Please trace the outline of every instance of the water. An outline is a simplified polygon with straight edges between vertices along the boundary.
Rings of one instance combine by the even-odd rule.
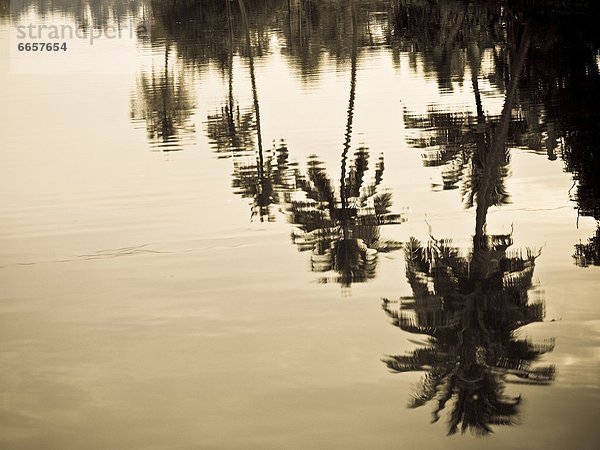
[[[0,440],[2,448],[421,448],[595,448],[599,438],[595,421],[599,397],[598,224],[598,75],[600,56],[591,13],[578,14],[586,8],[522,10],[513,4],[403,1],[259,2],[237,2],[84,2],[3,2],[0,11],[2,129],[0,225],[0,336]],[[87,32],[132,24],[136,31],[115,39],[66,39],[69,51],[49,56],[15,51],[17,25],[62,23]],[[433,425],[431,415],[445,395],[450,397]]]

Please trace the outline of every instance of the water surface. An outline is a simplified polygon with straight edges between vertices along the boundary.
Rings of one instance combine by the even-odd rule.
[[[570,9],[520,9],[511,2],[398,1],[130,2],[95,1],[39,3],[2,2],[1,114],[0,290],[0,440],[2,448],[441,448],[596,448],[600,319],[598,308],[598,76],[600,56],[592,15],[582,1]],[[14,29],[20,24],[61,22],[89,31],[135,23],[136,32],[119,39],[67,40],[71,52],[51,57],[15,52]]]

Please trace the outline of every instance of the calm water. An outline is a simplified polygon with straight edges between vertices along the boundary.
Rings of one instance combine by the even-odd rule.
[[[600,390],[599,230],[600,202],[598,143],[600,54],[594,16],[578,1],[569,9],[521,9],[505,2],[411,1],[160,1],[66,0],[48,3],[0,1],[0,84],[2,147],[0,154],[0,447],[8,449],[327,448],[597,449]],[[61,24],[81,32],[83,37],[65,37],[69,50],[52,54],[20,52],[17,26]],[[101,33],[109,27],[128,31],[116,39]]]

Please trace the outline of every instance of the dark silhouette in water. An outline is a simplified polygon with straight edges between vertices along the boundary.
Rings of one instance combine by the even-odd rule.
[[[573,256],[577,265],[581,267],[587,267],[591,265],[600,266],[600,225],[596,230],[595,235],[588,239],[587,243],[580,243],[575,245],[575,252]]]
[[[426,116],[405,110],[404,121],[410,131],[408,143],[422,150],[424,166],[442,166],[441,181],[434,184],[435,189],[455,189],[462,186],[466,207],[473,205],[469,185],[473,180],[473,165],[471,159],[481,141],[490,141],[490,130],[500,121],[500,117],[482,118],[480,79],[481,58],[485,51],[492,55],[493,70],[486,75],[487,82],[498,89],[505,89],[509,78],[510,54],[515,41],[512,37],[517,17],[527,17],[532,43],[519,83],[519,97],[515,115],[508,125],[507,143],[546,156],[550,161],[563,160],[567,171],[573,173],[574,185],[569,193],[577,204],[578,215],[600,220],[600,160],[596,150],[600,141],[597,106],[600,101],[600,77],[597,60],[599,41],[597,30],[598,3],[588,1],[568,2],[536,1],[530,2],[508,1],[509,8],[500,8],[500,4],[491,2],[471,3],[441,1],[434,3],[402,1],[396,3],[392,16],[399,47],[421,54],[423,69],[437,75],[440,88],[451,91],[453,82],[462,82],[466,66],[470,67],[473,91],[477,99],[477,113],[450,111],[442,104],[431,105]],[[590,251],[582,244],[576,245],[576,264],[595,264],[596,259],[582,257],[582,253],[592,255],[595,241],[592,236]],[[498,205],[509,201],[500,181],[496,192]],[[488,130],[481,133],[483,121]]]
[[[598,125],[600,121],[600,76],[598,58],[600,47],[600,36],[597,31],[598,17],[591,14],[558,15],[554,14],[538,14],[532,19],[534,44],[528,57],[520,89],[527,96],[524,102],[529,110],[531,105],[542,105],[544,120],[541,127],[542,132],[555,140],[566,171],[573,173],[574,185],[569,192],[576,205],[578,216],[586,216],[595,219],[598,228],[600,219],[600,131]],[[581,265],[590,264],[598,265],[598,258],[592,257],[595,240],[592,236],[587,259],[576,258],[575,262]],[[584,247],[576,246],[576,255]],[[594,2],[597,9],[599,2]]]
[[[481,52],[487,49],[493,49],[502,31],[502,25],[500,20],[502,8],[499,2],[469,2],[465,1],[441,0],[435,2],[404,0],[399,0],[392,3],[390,15],[394,38],[392,45],[396,52],[404,51],[410,52],[410,64],[415,70],[417,65],[416,54],[420,56],[424,71],[437,77],[438,85],[441,90],[449,91],[453,89],[452,82],[463,80],[468,61],[467,50]]]
[[[561,158],[567,171],[573,174],[574,183],[569,193],[576,204],[578,216],[588,216],[600,221],[600,159],[597,154],[600,141],[600,131],[597,125],[600,121],[598,105],[600,101],[600,75],[598,63],[600,36],[597,31],[600,3],[591,1],[579,0],[568,2],[544,1],[530,2],[544,7],[535,7],[510,0],[509,5],[516,14],[526,14],[529,18],[532,37],[532,44],[520,83],[521,107],[530,135],[539,136],[541,150],[547,152],[548,158],[554,160]],[[590,239],[592,253],[585,251],[581,245],[576,245],[575,262],[580,265],[595,264],[593,256],[594,238]],[[581,251],[590,255],[587,263]]]
[[[254,112],[256,119],[256,129],[258,152],[255,166],[256,170],[256,174],[252,173],[252,176],[247,183],[241,183],[252,196],[254,200],[252,208],[252,216],[258,216],[262,222],[267,218],[271,219],[269,213],[269,206],[274,202],[273,191],[273,184],[268,172],[265,169],[265,161],[263,149],[262,136],[260,118],[260,111],[255,72],[249,21],[246,8],[243,0],[238,0],[244,26],[246,45],[248,49],[249,68],[254,108]],[[238,169],[238,173],[244,171],[248,172],[249,166]],[[250,171],[255,167],[250,166]]]
[[[402,301],[399,311],[392,308],[391,302],[384,300],[383,308],[397,326],[407,332],[428,335],[428,343],[407,355],[387,356],[383,360],[392,372],[425,371],[425,375],[409,402],[409,407],[418,407],[437,398],[437,404],[433,414],[434,423],[449,401],[454,401],[449,414],[448,434],[470,431],[477,435],[485,435],[492,432],[492,425],[508,425],[516,423],[521,397],[503,395],[506,382],[524,382],[545,385],[554,379],[554,366],[534,366],[541,355],[553,349],[553,340],[537,344],[517,337],[517,330],[530,323],[544,320],[544,302],[530,300],[531,281],[536,257],[531,251],[511,254],[507,251],[512,242],[511,235],[475,235],[472,252],[464,257],[448,241],[432,240],[425,248],[414,237],[406,246],[407,277],[413,291],[412,301]]]
[[[232,101],[225,104],[218,113],[209,115],[206,122],[206,131],[211,147],[217,152],[219,157],[223,158],[227,158],[245,154],[255,151],[255,132],[256,128],[254,116],[252,110],[243,110],[234,102],[232,96]]]
[[[578,216],[590,217],[596,220],[596,227],[600,225],[600,163],[598,148],[600,144],[600,129],[597,125],[600,121],[600,75],[598,61],[600,37],[597,31],[599,3],[586,1],[556,2],[558,8],[566,8],[570,14],[561,14],[561,10],[531,9],[532,49],[528,56],[520,87],[523,97],[523,107],[528,116],[535,116],[538,109],[543,117],[538,126],[541,135],[545,135],[548,149],[562,157],[565,169],[573,174],[574,183],[569,193],[576,204]],[[592,236],[587,244],[576,244],[575,249],[575,263],[582,266],[598,265],[597,237]]]
[[[347,161],[351,143],[356,87],[357,55],[357,44],[358,34],[354,4],[350,2],[350,9],[353,32],[351,59],[350,91],[347,121],[342,154],[340,185],[339,192],[335,191],[333,182],[326,173],[317,157],[313,156],[308,163],[308,173],[306,177],[297,175],[296,185],[306,198],[302,200],[292,200],[288,208],[291,222],[300,226],[300,231],[293,234],[293,240],[301,250],[312,250],[311,261],[312,270],[320,272],[333,271],[337,274],[332,277],[321,277],[320,282],[336,281],[346,288],[354,282],[362,282],[374,277],[378,252],[387,252],[401,247],[401,243],[384,239],[380,235],[380,225],[403,223],[402,215],[390,213],[391,193],[377,191],[382,180],[384,169],[383,157],[379,158],[375,168],[374,180],[366,185],[364,177],[369,165],[369,152],[367,147],[360,147],[355,151],[354,159],[349,166]]]
[[[300,250],[311,250],[311,266],[313,271],[320,272],[334,271],[336,275],[320,277],[319,282],[337,282],[348,288],[354,282],[363,282],[375,276],[378,253],[385,253],[400,248],[402,243],[383,238],[380,231],[382,225],[399,224],[404,221],[403,215],[391,213],[391,193],[377,191],[383,177],[384,163],[381,156],[376,164],[374,178],[370,183],[365,183],[364,176],[368,169],[369,153],[367,148],[362,147],[356,150],[354,159],[348,168],[344,158],[342,172],[348,171],[338,193],[334,190],[334,184],[325,171],[320,161],[314,156],[309,160],[307,176],[297,176],[296,184],[300,191],[304,193],[305,199],[293,199],[288,206],[289,220],[300,228],[292,234],[293,240]]]
[[[285,0],[246,0],[243,5],[248,12],[247,21],[243,20],[241,9],[237,1],[209,0],[198,1],[194,0],[151,0],[152,8],[156,27],[164,30],[165,36],[176,44],[177,53],[191,65],[203,69],[207,63],[214,63],[221,67],[226,67],[230,45],[233,44],[234,52],[246,56],[248,51],[245,36],[245,28],[247,24],[256,40],[256,50],[260,53],[268,48],[270,33],[275,18],[279,16]],[[233,27],[233,41],[230,41],[230,27]]]
[[[207,132],[219,154],[234,156],[233,185],[237,193],[252,200],[252,217],[270,221],[275,219],[272,206],[279,204],[286,209],[291,222],[299,226],[299,230],[293,234],[293,240],[301,250],[312,249],[312,269],[321,272],[332,270],[338,273],[333,279],[347,286],[356,281],[363,281],[374,276],[378,252],[386,252],[400,247],[399,243],[381,238],[379,228],[383,224],[402,223],[402,215],[390,213],[391,194],[377,191],[384,172],[383,157],[377,161],[373,183],[366,184],[364,178],[369,162],[369,153],[366,147],[357,148],[353,162],[349,168],[347,160],[350,147],[356,85],[358,31],[352,4],[349,9],[354,32],[351,48],[350,96],[342,162],[339,197],[318,159],[314,156],[309,160],[307,176],[302,176],[290,161],[287,147],[283,141],[271,151],[264,151],[260,117],[260,106],[255,71],[253,45],[245,1],[238,2],[246,42],[249,72],[252,90],[253,106],[251,113],[241,114],[239,106],[235,106],[233,87],[233,15],[230,5],[226,7],[230,33],[227,69],[229,90],[226,104],[219,113],[208,117]],[[303,192],[304,200],[297,199],[298,192]],[[322,277],[321,282],[331,281],[332,277]],[[247,155],[253,155],[254,159],[249,162]]]
[[[254,136],[256,125],[252,109],[241,112],[239,104],[236,103],[234,93],[234,80],[233,67],[235,42],[234,27],[234,18],[230,2],[226,2],[228,36],[227,37],[227,62],[226,66],[228,83],[228,95],[226,103],[217,114],[209,115],[207,119],[206,130],[212,146],[216,151],[222,153],[224,158],[247,151],[254,151],[255,147]]]
[[[252,200],[251,211],[251,219],[256,218],[262,222],[267,221],[271,222],[275,221],[273,207],[283,203],[289,192],[294,189],[294,182],[295,164],[289,161],[289,152],[285,142],[281,141],[278,145],[274,144],[272,149],[266,152],[260,151],[257,158],[254,162],[234,161],[233,186],[237,194]]]
[[[466,207],[474,204],[470,184],[477,181],[477,164],[472,159],[478,147],[491,140],[501,118],[482,114],[481,99],[489,85],[502,92],[510,80],[510,53],[514,43],[512,26],[518,19],[527,16],[534,44],[525,64],[514,115],[508,126],[507,142],[546,155],[549,160],[564,160],[566,169],[573,173],[576,183],[572,192],[580,215],[598,218],[599,172],[596,148],[598,140],[598,67],[597,62],[598,42],[593,13],[598,7],[591,1],[564,2],[546,1],[471,2],[447,0],[429,1],[397,0],[358,0],[350,3],[346,1],[293,0],[245,1],[242,9],[235,2],[179,0],[175,2],[153,0],[152,6],[155,28],[162,31],[188,65],[195,65],[202,70],[209,63],[216,63],[229,72],[230,87],[232,83],[232,55],[236,53],[245,58],[258,57],[269,50],[269,41],[274,36],[280,37],[289,65],[307,81],[317,77],[326,55],[342,63],[352,60],[352,52],[360,54],[377,45],[389,46],[392,57],[399,63],[400,53],[407,57],[410,66],[436,78],[441,92],[449,92],[458,84],[464,83],[470,68],[471,84],[477,99],[477,113],[444,111],[444,105],[433,105],[424,117],[405,111],[405,125],[418,132],[408,141],[423,150],[425,164],[442,166],[442,179],[433,187],[444,189],[461,189]],[[220,111],[208,117],[207,132],[214,147],[224,154],[230,152],[257,152],[260,122],[256,116],[257,106],[242,108],[236,101],[231,94]],[[236,162],[247,173],[242,177],[248,182],[251,166],[256,168],[256,181],[246,191],[259,193],[254,211],[265,210],[270,197],[267,174],[268,152],[259,150],[254,162]],[[510,201],[502,181],[509,171],[507,159],[498,169],[504,175],[496,179],[495,204],[500,205]],[[247,34],[254,44],[248,47]]]
[[[246,112],[241,112],[235,101],[233,69],[235,19],[232,6],[227,1],[226,12],[228,28],[228,55],[227,59],[228,97],[226,103],[218,114],[209,115],[206,126],[207,134],[215,150],[223,157],[234,157],[234,168],[232,185],[237,193],[252,200],[251,211],[251,218],[256,218],[261,221],[274,221],[273,206],[281,201],[283,195],[293,188],[293,165],[289,161],[289,152],[284,141],[270,150],[264,150],[261,127],[260,106],[255,72],[254,53],[250,25],[245,1],[239,0],[238,4],[243,33],[245,37],[245,54],[247,55],[253,102],[252,108]],[[256,45],[260,52],[260,39]]]
[[[509,117],[498,116],[490,119],[484,113],[480,85],[480,73],[483,51],[496,43],[493,38],[499,35],[498,25],[501,18],[498,11],[485,5],[480,8],[473,8],[466,3],[454,2],[451,13],[440,6],[441,10],[439,20],[449,28],[451,23],[454,37],[452,42],[443,44],[446,49],[436,57],[444,59],[451,50],[460,54],[463,62],[461,73],[465,71],[467,62],[470,69],[472,89],[475,97],[476,116],[467,111],[447,111],[440,105],[430,105],[427,115],[418,115],[404,109],[404,121],[408,129],[413,131],[413,137],[408,139],[408,143],[422,150],[423,162],[424,166],[442,166],[442,188],[446,190],[458,188],[461,183],[463,199],[466,207],[473,207],[474,197],[478,191],[477,184],[486,178],[482,176],[481,157],[492,142],[513,143],[519,140],[522,127],[522,119],[514,120],[511,115],[511,111],[505,108],[502,114],[509,114]],[[509,196],[504,184],[504,179],[508,173],[509,154],[505,151],[496,155],[504,159],[492,167],[499,172],[493,175],[494,188],[489,191],[491,205],[501,205],[509,202]],[[506,72],[506,63],[510,58],[504,50],[493,50],[499,54],[495,59],[496,73]],[[505,47],[512,45],[514,31],[510,20],[506,27]],[[507,89],[508,78],[496,75],[494,83],[498,88]],[[440,69],[440,83],[450,83],[450,68],[446,74]],[[421,17],[419,23],[426,21],[427,17]],[[432,41],[437,42],[441,36]],[[449,90],[451,85],[445,86]],[[435,189],[441,185],[434,185]]]
[[[351,59],[353,41],[357,42],[358,52],[361,48],[389,45],[391,41],[390,30],[385,12],[389,9],[389,1],[352,1],[352,8],[347,0],[330,1],[314,0],[286,0],[286,12],[285,23],[281,23],[280,27],[285,37],[285,51],[293,68],[304,82],[310,82],[318,78],[320,73],[320,66],[325,60],[325,55],[341,64]],[[374,35],[382,35],[381,39],[375,39]]]
[[[406,355],[388,356],[382,359],[392,372],[425,371],[425,376],[409,402],[409,407],[418,407],[437,398],[432,421],[437,421],[449,401],[453,402],[449,415],[448,434],[470,431],[479,437],[491,433],[493,425],[510,425],[516,423],[521,396],[511,397],[504,394],[505,384],[510,381],[546,384],[554,379],[555,367],[534,365],[541,355],[553,349],[553,341],[536,344],[517,337],[517,330],[528,324],[544,320],[544,304],[542,300],[531,301],[532,278],[536,256],[533,251],[509,252],[512,241],[511,235],[489,235],[485,232],[488,207],[498,203],[498,180],[502,178],[502,168],[507,158],[506,142],[516,88],[530,40],[529,30],[526,24],[520,35],[500,120],[495,128],[482,133],[485,138],[476,146],[472,161],[474,178],[470,186],[476,210],[475,231],[471,251],[465,256],[447,240],[432,239],[425,247],[413,237],[405,247],[406,274],[414,296],[408,301],[402,301],[399,310],[392,307],[392,303],[384,299],[383,308],[397,326],[407,332],[428,335],[428,344]]]
[[[186,81],[180,78],[184,75],[184,69],[180,67],[179,78],[175,77],[174,69],[170,68],[169,61],[171,53],[171,45],[167,41],[164,45],[164,65],[162,70],[156,71],[154,65],[150,74],[144,72],[139,76],[137,90],[132,99],[131,116],[133,120],[144,120],[146,127],[148,140],[161,150],[166,151],[181,150],[181,141],[185,136],[194,133],[194,128],[189,119],[195,106],[193,102],[193,94],[189,91]]]

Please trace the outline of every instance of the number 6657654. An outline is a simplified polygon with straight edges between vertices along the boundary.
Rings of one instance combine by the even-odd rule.
[[[60,43],[43,43],[36,42],[32,43],[18,43],[18,51],[36,52],[49,51],[66,51],[67,47],[66,42]]]

